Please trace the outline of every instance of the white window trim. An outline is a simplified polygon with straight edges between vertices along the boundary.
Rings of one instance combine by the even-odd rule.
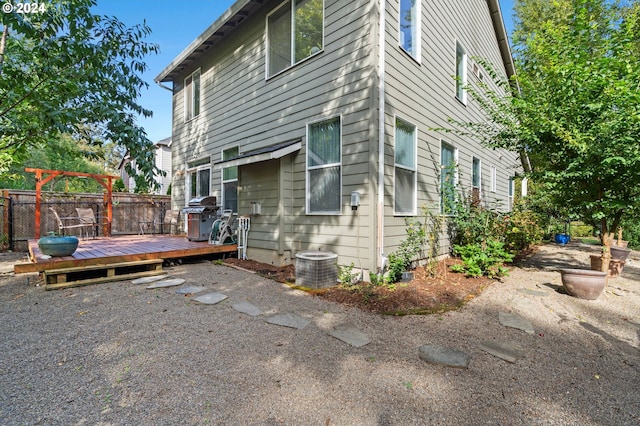
[[[417,197],[418,153],[418,145],[417,141],[418,131],[418,126],[407,120],[406,120],[396,115],[394,117],[394,136],[393,134],[394,142],[394,164],[393,187],[394,201],[393,199],[394,216],[417,216]],[[398,119],[414,127],[414,133],[413,137],[414,141],[414,169],[395,163],[396,135],[396,125]],[[414,204],[412,212],[398,212],[395,210],[396,206],[395,199],[395,187],[396,183],[395,168],[398,167],[406,170],[410,170],[414,172],[414,192],[413,196]]]
[[[508,210],[511,211],[513,210],[514,199],[515,189],[515,182],[516,176],[514,175],[509,178],[507,195],[508,205]]]
[[[268,13],[265,19],[265,80],[271,79],[284,73],[300,64],[305,62],[319,55],[324,52],[325,42],[325,0],[322,0],[323,19],[322,28],[322,49],[299,61],[294,63],[294,54],[295,44],[294,40],[295,36],[294,25],[295,21],[294,6],[294,0],[285,0]],[[290,3],[291,11],[291,22],[292,26],[291,39],[291,65],[269,76],[269,60],[270,62],[269,51],[270,42],[269,37],[269,18],[288,3]]]
[[[439,151],[439,159],[440,175],[442,172],[442,145],[444,144],[449,146],[453,148],[454,154],[455,171],[454,174],[454,185],[457,186],[459,181],[459,164],[458,157],[459,151],[457,147],[451,143],[449,143],[441,139],[440,138]],[[439,192],[440,196],[439,197],[440,215],[445,213],[441,210],[442,206],[442,196],[441,187],[440,185]]]
[[[305,215],[322,216],[329,216],[327,215],[337,216],[342,215],[342,201],[340,204],[340,209],[336,211],[318,212],[310,212],[310,193],[309,170],[339,166],[340,166],[340,176],[339,180],[340,192],[340,200],[342,200],[343,173],[342,163],[343,133],[343,127],[342,114],[338,114],[306,123],[306,141],[305,166]],[[327,164],[321,166],[309,167],[308,163],[309,127],[314,124],[332,120],[338,117],[340,133],[340,162]]]
[[[477,185],[479,195],[479,199],[482,199],[482,160],[478,157],[472,156],[471,171],[471,189],[476,188],[473,184],[473,172],[474,174],[473,166],[473,160],[477,158],[479,166],[478,187]]]
[[[456,76],[455,92],[455,96],[463,105],[467,106],[467,90],[463,87],[468,84],[468,74],[467,70],[468,64],[468,55],[466,50],[459,41],[456,41],[455,48],[455,71],[454,75]],[[462,78],[462,96],[458,96],[458,68],[457,64],[458,60],[458,53],[459,49],[462,53],[462,63],[463,63],[461,80]]]
[[[224,180],[224,170],[227,168],[220,168],[220,175],[221,185],[220,183],[221,191],[221,199],[220,201],[222,206],[224,206],[226,201],[225,196],[225,191],[224,184],[232,182],[238,182],[239,178]],[[240,152],[240,148],[239,144],[234,146],[231,146],[221,150],[221,160],[224,160],[224,152],[232,149],[237,148],[238,150],[238,155]],[[236,167],[238,166],[233,166]]]
[[[492,165],[491,168],[491,189],[490,187],[491,192],[495,193],[497,190],[497,170],[496,166]]]
[[[183,112],[184,122],[190,121],[196,118],[200,115],[203,96],[203,92],[202,75],[201,68],[198,68],[192,73],[184,79],[183,86],[184,97]],[[187,110],[188,112],[187,105],[191,103],[191,112],[195,111],[195,103],[193,93],[193,77],[195,74],[199,74],[200,85],[199,110],[197,115],[194,114],[192,117],[188,117]],[[187,86],[187,81],[190,77],[192,81],[191,98],[189,100],[186,88]]]
[[[472,189],[474,187],[473,182],[473,159],[477,159],[479,164],[479,177],[478,188],[481,189],[482,187],[482,160],[478,157],[472,156],[471,173],[471,185]]]
[[[185,186],[185,206],[188,204],[189,200],[198,196],[197,194],[191,194],[191,174],[195,171],[197,175],[197,173],[203,170],[209,169],[209,195],[213,194],[212,193],[212,177],[211,173],[212,169],[210,158],[209,163],[201,165],[194,167],[188,168],[188,163],[186,167]],[[198,187],[197,182],[195,187]]]
[[[417,29],[417,39],[416,54],[415,56],[410,52],[404,48],[402,41],[402,35],[401,24],[402,20],[401,13],[400,0],[398,4],[398,44],[400,49],[408,55],[419,64],[421,63],[422,43],[422,1],[418,0],[416,2],[416,8],[417,6],[416,15],[418,16]]]

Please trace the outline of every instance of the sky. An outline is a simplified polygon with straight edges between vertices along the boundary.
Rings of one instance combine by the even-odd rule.
[[[98,0],[98,4],[93,12],[102,15],[115,16],[127,26],[132,26],[146,21],[152,32],[147,41],[158,44],[161,52],[157,55],[151,55],[144,59],[149,69],[142,77],[149,84],[149,88],[143,91],[139,100],[142,106],[153,111],[153,118],[140,118],[137,123],[146,129],[148,137],[155,142],[171,136],[172,105],[171,92],[158,86],[153,79],[195,39],[233,4],[235,0],[184,0],[180,1],[124,0]],[[500,2],[507,31],[510,35],[512,28],[513,0],[501,0]]]

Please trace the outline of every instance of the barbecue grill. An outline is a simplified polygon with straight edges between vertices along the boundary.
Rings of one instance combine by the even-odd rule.
[[[182,212],[186,214],[187,218],[187,238],[191,241],[208,241],[213,223],[217,217],[216,211],[220,208],[216,204],[216,197],[212,196],[204,196],[191,199],[188,203],[188,207],[183,208]]]

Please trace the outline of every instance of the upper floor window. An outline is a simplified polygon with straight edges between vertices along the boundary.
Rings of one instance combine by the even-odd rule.
[[[185,79],[184,88],[185,97],[184,101],[185,109],[185,121],[189,120],[199,115],[200,109],[200,83],[201,71],[197,70]]]
[[[267,77],[272,76],[323,50],[324,9],[322,0],[290,0],[282,4],[267,17]]]
[[[222,168],[222,200],[223,208],[232,210],[234,212],[238,212],[238,166],[234,166],[230,167]],[[237,146],[222,151],[222,160],[224,161],[239,156],[239,149]]]
[[[397,214],[416,214],[417,187],[416,148],[417,143],[416,132],[417,127],[396,117],[395,139],[394,182],[394,201],[395,199],[394,212]]]
[[[339,214],[341,210],[341,118],[336,117],[308,125],[307,138],[307,213],[326,214]]]
[[[466,92],[465,87],[467,83],[467,74],[466,70],[467,66],[467,55],[464,49],[457,42],[456,47],[456,96],[462,103],[466,104]]]
[[[399,36],[400,42],[400,46],[415,59],[419,62],[420,58],[421,36],[420,31],[421,15],[420,6],[421,2],[417,0],[400,0],[400,18],[399,16],[400,28]]]

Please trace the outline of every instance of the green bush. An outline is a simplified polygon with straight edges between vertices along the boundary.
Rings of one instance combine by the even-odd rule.
[[[513,254],[526,250],[529,246],[541,243],[543,238],[543,229],[540,225],[542,221],[539,215],[530,211],[515,211],[505,217],[506,225],[506,230],[504,236],[504,240],[506,249]]]
[[[454,254],[460,256],[463,263],[462,265],[452,265],[451,269],[456,272],[464,272],[467,276],[474,277],[487,276],[491,278],[495,278],[508,275],[508,271],[502,264],[511,262],[514,256],[504,249],[504,243],[490,239],[484,245],[476,244],[468,244],[463,246],[457,245],[454,248]]]

